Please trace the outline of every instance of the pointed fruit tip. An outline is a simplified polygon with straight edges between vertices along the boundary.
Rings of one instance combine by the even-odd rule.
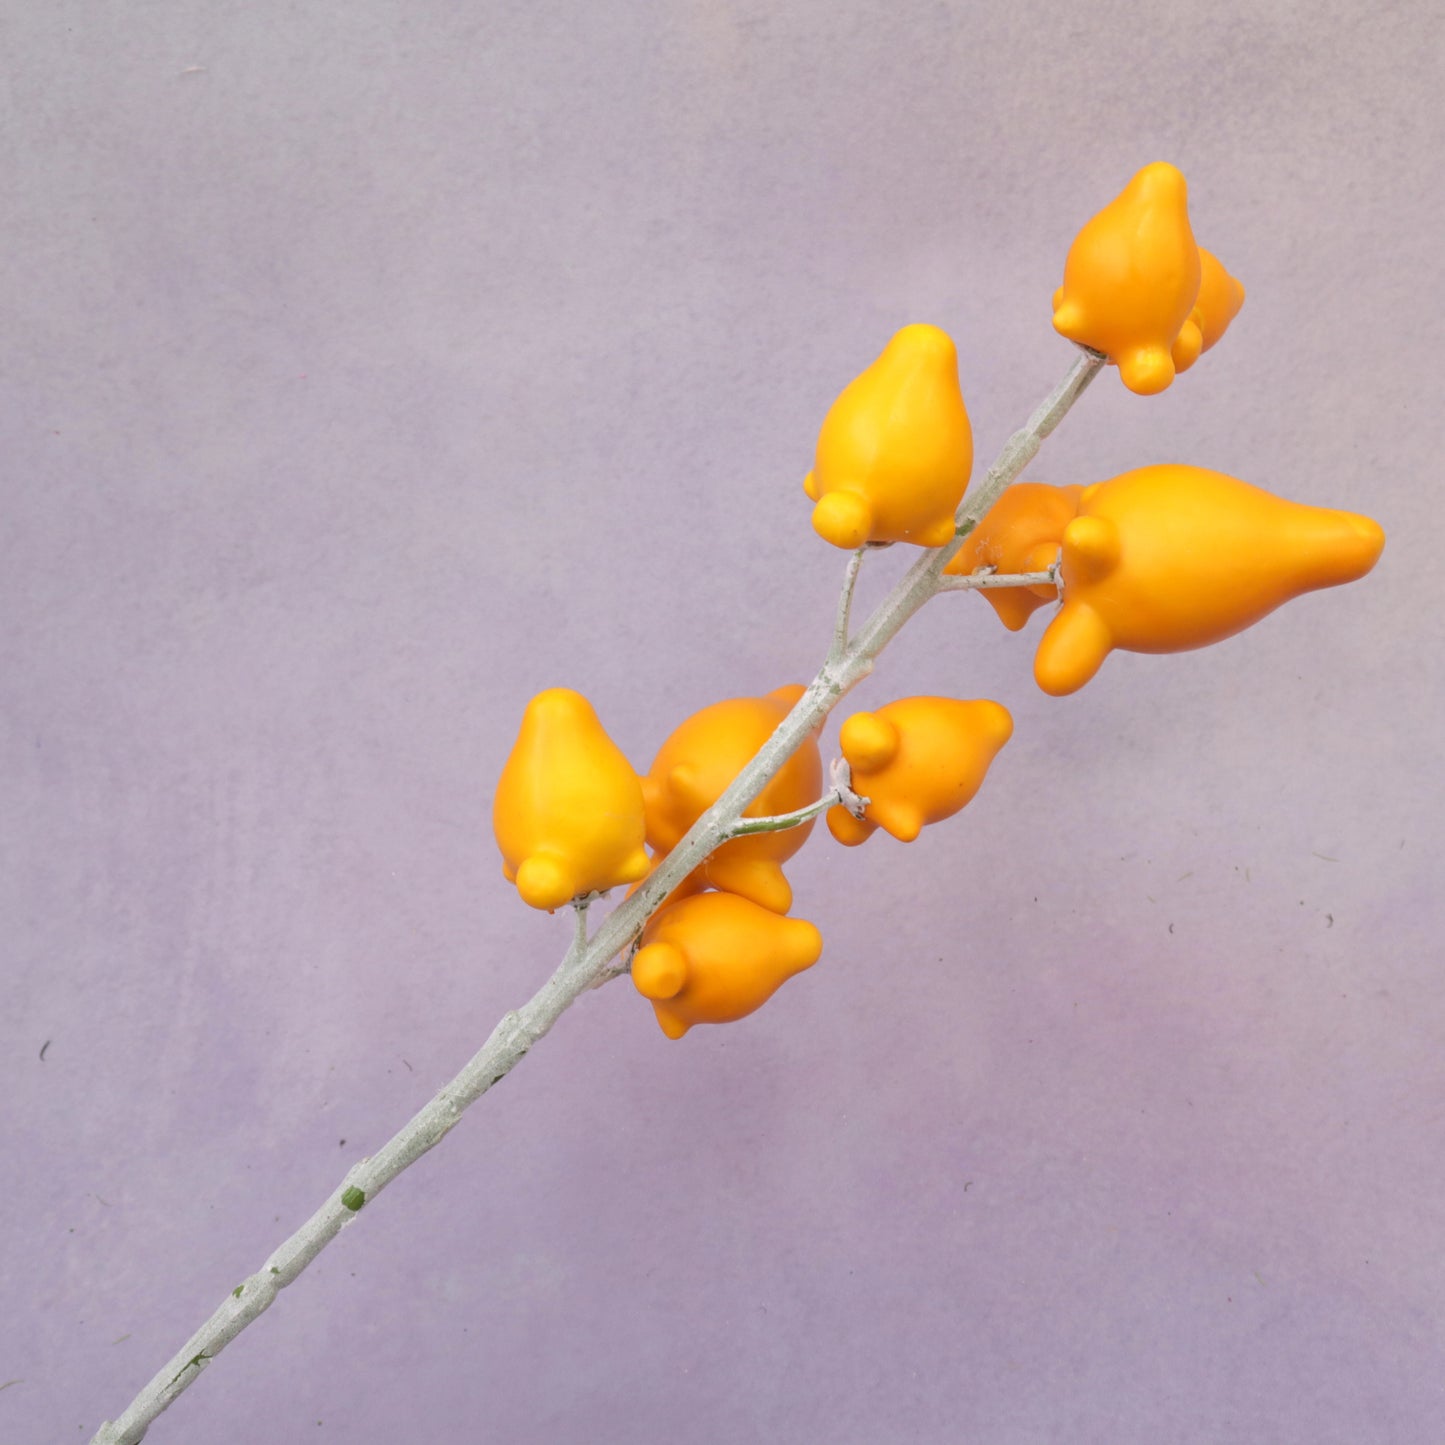
[[[574,689],[563,687],[552,687],[544,690],[535,695],[528,705],[528,709],[554,709],[571,711],[580,706],[591,710],[591,705],[585,697]]]
[[[926,323],[915,323],[902,327],[890,340],[889,347],[907,348],[913,357],[935,360],[941,364],[956,363],[957,352],[955,344],[951,337],[939,327]]]
[[[666,1010],[654,1003],[654,1009],[660,1028],[667,1038],[675,1041],[680,1039],[691,1029],[691,1023],[683,1019],[670,1010]]]
[[[1362,577],[1371,571],[1380,558],[1386,541],[1385,532],[1379,523],[1361,514],[1343,513],[1353,539],[1350,560],[1355,568],[1353,578]]]
[[[840,805],[834,805],[827,810],[826,821],[829,831],[837,842],[846,847],[856,847],[867,841],[875,827],[865,820],[856,818],[846,809]]]
[[[792,946],[792,957],[795,967],[800,971],[812,966],[820,958],[823,947],[823,937],[817,926],[806,920],[789,920],[787,925]]]
[[[1134,177],[1132,183],[1152,195],[1181,196],[1187,194],[1187,183],[1182,171],[1168,161],[1156,161],[1141,168]]]
[[[1014,729],[1013,719],[1008,709],[1002,705],[990,699],[984,699],[981,703],[983,729],[992,745],[995,755],[1011,739]]]
[[[890,805],[872,805],[880,826],[896,840],[903,843],[910,843],[916,840],[922,831],[924,818],[917,808],[901,802],[895,802]]]

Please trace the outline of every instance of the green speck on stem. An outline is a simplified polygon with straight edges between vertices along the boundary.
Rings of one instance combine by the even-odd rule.
[[[365,1192],[353,1185],[345,1190],[341,1198],[341,1202],[345,1208],[353,1212],[359,1211],[364,1204],[366,1199]]]
[[[202,1362],[210,1360],[211,1356],[202,1351],[187,1361],[180,1371],[170,1380],[169,1385],[174,1385],[189,1370],[193,1369],[200,1370]]]
[[[280,1274],[279,1268],[274,1266],[270,1268],[270,1273],[274,1276]]]
[[[231,1295],[235,1298],[240,1298],[244,1290],[244,1283],[234,1288]]]

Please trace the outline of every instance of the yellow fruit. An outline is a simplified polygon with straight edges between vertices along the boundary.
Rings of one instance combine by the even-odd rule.
[[[1354,581],[1372,569],[1385,543],[1380,525],[1360,515],[1290,502],[1227,475],[1181,464],[1141,468],[1084,489],[1079,516],[1063,531],[1063,606],[1043,634],[1035,657],[1035,676],[1042,690],[1056,696],[1074,692],[1093,677],[1111,649],[1164,654],[1201,647],[1234,635],[1303,592]]]
[[[1046,571],[1058,560],[1064,527],[1077,515],[1082,486],[1057,487],[1039,483],[1021,482],[1007,488],[968,536],[960,550],[944,570],[946,574],[966,576],[985,566],[1001,573]],[[1034,610],[1058,599],[1057,588],[1050,583],[1034,587],[984,588],[979,590],[1009,630],[1020,630]]]
[[[826,820],[835,839],[849,847],[861,844],[880,826],[900,841],[913,841],[925,825],[944,820],[964,808],[975,796],[995,756],[1012,735],[1012,720],[1006,708],[990,700],[964,701],[938,697],[915,697],[889,703],[875,712],[851,715],[840,730],[840,747],[851,769],[853,791],[869,799],[861,821],[839,805],[829,810]]]
[[[797,685],[779,689],[764,697],[727,700],[703,709],[680,724],[663,744],[642,784],[646,813],[648,842],[659,855],[669,852],[704,811],[713,804],[768,739],[805,690]],[[710,855],[676,892],[693,891],[705,884],[739,895],[782,915],[791,907],[792,892],[780,866],[801,848],[812,830],[812,822],[796,829],[752,835],[727,842]],[[745,811],[743,817],[761,817],[791,812],[817,801],[822,791],[822,767],[815,734],[803,742]]]
[[[1055,293],[1053,325],[1066,338],[1105,354],[1118,366],[1124,385],[1138,394],[1153,394],[1168,388],[1177,370],[1171,353],[1194,308],[1201,284],[1201,262],[1188,219],[1185,178],[1174,166],[1160,161],[1140,169],[1122,193],[1081,228],[1066,257],[1063,286]]]
[[[573,690],[558,688],[539,693],[525,708],[519,736],[498,781],[493,808],[494,831],[503,859],[503,872],[529,906],[550,911],[580,895],[632,882],[644,876],[651,864],[644,847],[645,821],[641,782],[623,754],[609,738],[588,701]]]
[[[669,1039],[681,1038],[694,1024],[732,1022],[756,1010],[789,978],[812,965],[820,956],[823,938],[810,922],[782,917],[743,898],[727,893],[708,892],[668,904],[653,916],[643,933],[643,945],[632,960],[631,975],[639,993],[651,1000],[660,1026]]]
[[[1201,247],[1199,253],[1201,264],[1201,284],[1191,315],[1173,349],[1173,358],[1177,372],[1186,370],[1200,354],[1216,344],[1241,308],[1245,299],[1245,289],[1211,253]]]
[[[930,325],[910,325],[897,332],[877,360],[846,387],[829,411],[821,428],[813,469],[804,480],[804,492],[817,503],[812,517],[816,532],[838,548],[854,549],[866,542],[903,541],[931,548],[946,544],[954,536],[954,515],[967,487],[973,459],[972,434],[958,379],[956,348],[946,333]]]

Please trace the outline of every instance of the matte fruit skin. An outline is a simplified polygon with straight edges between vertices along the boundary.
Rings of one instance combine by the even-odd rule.
[[[1138,394],[1156,394],[1170,385],[1177,370],[1171,352],[1194,307],[1201,285],[1201,262],[1187,213],[1187,188],[1183,175],[1170,164],[1158,161],[1140,170],[1117,198],[1085,224],[1066,255],[1063,286],[1055,293],[1053,325],[1066,338],[1105,354],[1118,366],[1124,385]]]
[[[1199,253],[1201,264],[1201,283],[1194,307],[1171,352],[1177,372],[1186,371],[1202,352],[1208,350],[1219,341],[1244,304],[1245,289],[1210,252],[1201,247]]]
[[[772,734],[806,689],[794,684],[759,698],[732,699],[714,704],[687,718],[664,742],[642,783],[648,844],[660,855],[670,851],[698,818],[721,795]],[[735,839],[715,850],[671,896],[695,892],[706,884],[739,895],[775,913],[786,914],[793,894],[780,866],[803,846],[813,827],[811,822],[798,828]],[[743,813],[744,818],[788,813],[817,801],[822,791],[822,766],[815,733],[801,744]]]
[[[967,487],[973,460],[971,427],[959,385],[956,348],[948,334],[930,325],[909,325],[896,333],[877,360],[845,388],[828,412],[820,432],[813,469],[804,480],[804,492],[816,503],[812,522],[819,535],[840,548],[853,549],[867,542],[909,542],[926,547],[944,546],[954,535],[954,515]]]
[[[607,735],[589,702],[573,690],[558,688],[541,692],[526,707],[517,741],[499,778],[493,805],[493,829],[503,857],[503,874],[530,906],[551,911],[579,895],[633,882],[645,875],[651,865],[644,846],[645,822],[641,783],[628,761]]]
[[[785,917],[729,893],[708,892],[670,903],[656,913],[643,932],[643,945],[633,959],[630,973],[639,992],[651,1000],[662,1031],[671,1039],[681,1038],[694,1024],[736,1021],[760,1007],[787,979],[815,963],[822,951],[822,936],[812,923]]]
[[[946,574],[966,576],[986,566],[1000,573],[1044,572],[1058,560],[1064,527],[1077,515],[1083,487],[1075,485],[1061,487],[1022,481],[1007,488],[966,539],[960,550],[944,569]],[[1010,631],[1020,630],[1035,610],[1057,600],[1057,587],[1047,583],[1036,587],[982,588],[978,590]]]
[[[1043,634],[1035,658],[1035,678],[1046,693],[1065,696],[1092,678],[1111,649],[1164,654],[1201,647],[1238,633],[1296,595],[1358,579],[1372,569],[1385,543],[1380,525],[1361,515],[1289,502],[1227,475],[1191,466],[1161,465],[1135,470],[1084,489],[1079,516],[1064,529],[1062,566],[1063,606]]]
[[[1007,710],[992,700],[964,701],[938,697],[914,697],[889,703],[875,712],[854,714],[842,725],[840,747],[851,768],[853,791],[870,799],[860,821],[839,804],[828,810],[827,821],[834,838],[847,846],[861,844],[880,826],[901,842],[913,841],[925,825],[945,820],[965,807],[976,794],[995,756],[1012,735],[1013,722]]]

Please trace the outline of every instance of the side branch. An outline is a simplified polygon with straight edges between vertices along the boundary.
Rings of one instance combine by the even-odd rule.
[[[939,591],[942,570],[960,550],[964,540],[1004,491],[1037,454],[1041,446],[1106,363],[1105,355],[1080,347],[1079,354],[1065,377],[1036,409],[1027,425],[1011,437],[979,486],[967,493],[955,516],[957,530],[953,541],[938,549],[924,553],[864,625],[850,648],[875,656],[921,606]]]
[[[833,805],[842,801],[842,796],[836,788],[814,803],[785,814],[751,818],[740,818],[730,829],[726,835],[728,839],[763,833],[788,830],[810,822]]]
[[[861,563],[867,546],[856,549],[849,558],[839,601],[833,644],[828,655],[828,663],[836,662],[845,652],[849,638],[850,617],[852,598]]]
[[[1058,586],[1059,579],[1056,570],[1052,569],[1028,573],[1006,574],[984,571],[961,576],[940,575],[937,591],[941,592],[998,588],[1025,587],[1047,585]]]

